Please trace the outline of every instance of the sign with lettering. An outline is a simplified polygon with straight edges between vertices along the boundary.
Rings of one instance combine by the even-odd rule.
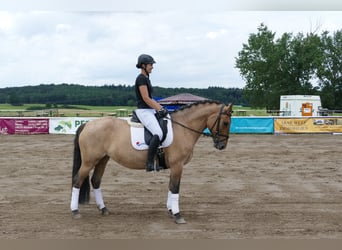
[[[50,134],[75,134],[79,126],[91,120],[98,119],[94,117],[67,117],[61,118],[63,117],[59,118],[50,118],[49,129]]]
[[[0,134],[48,134],[49,132],[49,119],[27,118],[7,118],[5,119],[0,119]]]
[[[312,117],[308,118],[274,118],[274,132],[277,133],[342,133],[342,117]]]

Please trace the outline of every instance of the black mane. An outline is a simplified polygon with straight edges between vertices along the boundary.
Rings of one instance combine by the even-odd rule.
[[[202,100],[204,101],[200,101],[189,104],[182,106],[178,109],[171,113],[174,113],[185,110],[186,109],[193,108],[191,107],[203,104],[223,104],[222,102],[213,100]]]

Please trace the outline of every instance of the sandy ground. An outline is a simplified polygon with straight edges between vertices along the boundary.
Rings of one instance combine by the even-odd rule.
[[[91,196],[90,204],[79,207],[83,217],[79,220],[72,219],[69,209],[71,180],[73,135],[0,135],[0,239],[87,239],[91,238],[106,239],[142,239],[146,238],[161,239],[292,239],[342,238],[342,176],[341,161],[342,135],[232,135],[227,149],[220,151],[214,149],[210,138],[201,138],[197,144],[192,161],[185,166],[181,186],[180,209],[188,224],[178,225],[168,217],[165,206],[166,201],[169,170],[157,174],[123,168],[112,161],[108,164],[102,185],[105,202],[111,214],[105,217],[100,215]]]

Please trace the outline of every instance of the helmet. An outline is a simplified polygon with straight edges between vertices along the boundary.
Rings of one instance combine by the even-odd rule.
[[[136,66],[137,68],[141,68],[142,64],[152,64],[156,63],[153,58],[154,57],[150,57],[152,56],[145,54],[143,54],[139,56],[138,59]]]

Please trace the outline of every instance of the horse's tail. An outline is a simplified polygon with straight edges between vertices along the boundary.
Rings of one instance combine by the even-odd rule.
[[[79,144],[79,137],[81,133],[84,128],[85,124],[83,124],[77,129],[74,141],[74,155],[73,162],[72,181],[73,184],[74,180],[74,179],[77,175],[82,163],[81,154]],[[87,176],[80,188],[79,201],[80,204],[88,203],[90,198],[90,185],[89,176]]]

